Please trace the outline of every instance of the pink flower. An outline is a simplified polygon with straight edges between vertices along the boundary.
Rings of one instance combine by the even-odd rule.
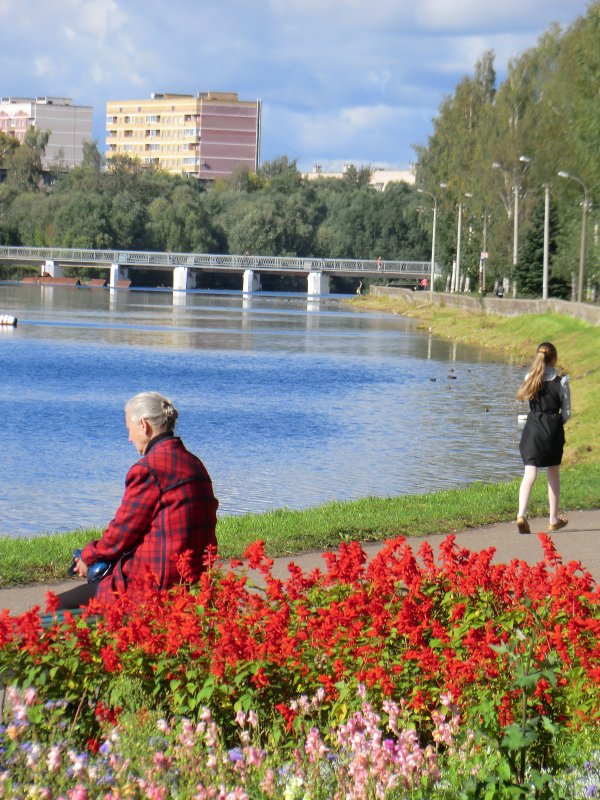
[[[240,708],[236,714],[235,718],[236,722],[239,726],[243,728],[245,726],[246,720],[246,713],[242,710]]]
[[[305,751],[309,757],[310,762],[314,762],[323,758],[328,750],[321,738],[318,728],[312,727],[307,736],[305,744]]]

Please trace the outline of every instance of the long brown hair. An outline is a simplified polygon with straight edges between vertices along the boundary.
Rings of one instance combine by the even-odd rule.
[[[532,366],[516,395],[516,399],[521,402],[532,400],[539,392],[542,386],[544,370],[546,366],[555,362],[557,358],[557,351],[554,345],[549,342],[543,342],[538,345]]]

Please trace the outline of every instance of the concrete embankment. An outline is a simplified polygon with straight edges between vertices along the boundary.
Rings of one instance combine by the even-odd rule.
[[[400,287],[372,285],[369,289],[369,295],[398,297],[413,306],[432,302],[436,305],[462,309],[471,313],[495,314],[502,316],[516,316],[524,314],[542,314],[548,312],[564,314],[595,324],[600,324],[600,306],[584,303],[577,303],[553,298],[548,300],[534,299],[515,299],[507,297],[502,298],[474,295],[453,294],[434,292],[432,296],[429,292],[414,291]]]

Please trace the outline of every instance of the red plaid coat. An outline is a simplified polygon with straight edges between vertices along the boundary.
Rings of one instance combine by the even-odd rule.
[[[131,467],[127,475],[125,492],[119,509],[100,539],[89,543],[82,551],[82,559],[87,566],[101,560],[116,562],[113,572],[99,583],[96,598],[110,603],[116,592],[127,592],[128,596],[141,597],[149,570],[159,588],[168,588],[181,580],[176,563],[177,556],[190,549],[192,556],[191,565],[192,579],[196,580],[202,572],[205,550],[208,545],[216,546],[216,514],[218,502],[213,493],[212,482],[202,462],[185,448],[180,439],[169,434],[151,441],[143,457]]]

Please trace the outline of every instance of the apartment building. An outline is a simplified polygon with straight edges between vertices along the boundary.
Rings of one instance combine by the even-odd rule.
[[[75,105],[70,98],[48,97],[25,98],[13,97],[0,97],[0,131],[8,135],[12,135],[22,143],[29,127],[42,131],[50,130],[50,137],[42,163],[43,168],[71,168],[81,164],[83,159],[83,142],[92,140],[92,107]]]
[[[143,163],[154,164],[171,173],[192,175],[202,180],[212,181],[230,177],[236,167],[243,166],[255,171],[259,166],[261,101],[240,101],[236,92],[208,92],[195,94],[152,93],[150,100],[108,101],[107,106],[107,160],[117,154],[126,154],[140,159]]]

